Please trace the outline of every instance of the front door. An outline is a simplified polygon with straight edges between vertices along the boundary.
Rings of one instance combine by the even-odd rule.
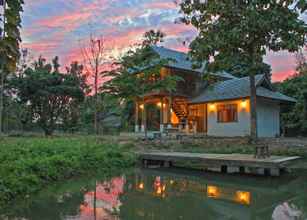
[[[200,133],[207,133],[207,105],[205,104],[198,104],[196,105],[190,105],[189,108],[189,118],[194,122],[191,124],[196,123],[196,131]]]

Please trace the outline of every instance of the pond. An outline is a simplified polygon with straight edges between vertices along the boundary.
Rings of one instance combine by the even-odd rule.
[[[225,219],[257,219],[261,220],[270,219],[278,220],[307,219],[307,174],[289,175],[278,178],[243,176],[233,176],[187,170],[169,169],[147,170],[138,169],[131,173],[113,177],[106,180],[100,178],[75,180],[49,187],[24,201],[19,201],[0,211],[0,219],[11,220],[92,220],[136,220],[140,219],[157,220],[193,220],[206,219],[210,220]]]

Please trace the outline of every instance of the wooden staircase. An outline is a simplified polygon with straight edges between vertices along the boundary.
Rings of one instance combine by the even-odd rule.
[[[172,108],[174,113],[175,113],[179,120],[180,122],[183,119],[187,119],[188,117],[188,106],[186,101],[184,100],[175,99],[174,101],[173,99]]]

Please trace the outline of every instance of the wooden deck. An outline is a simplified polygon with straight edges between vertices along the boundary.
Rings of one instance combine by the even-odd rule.
[[[209,170],[222,172],[227,173],[249,173],[263,175],[280,176],[280,169],[286,168],[289,163],[301,158],[296,156],[290,157],[276,156],[272,156],[268,158],[262,159],[256,159],[253,155],[241,154],[211,154],[193,153],[171,152],[143,152],[138,154],[144,165],[146,167],[151,164],[161,164],[166,167],[171,166],[177,162],[195,162],[201,164],[205,168]]]

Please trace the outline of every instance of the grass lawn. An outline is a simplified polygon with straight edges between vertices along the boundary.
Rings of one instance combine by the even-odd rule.
[[[75,176],[86,175],[96,172],[104,173],[107,175],[112,173],[112,171],[132,167],[134,166],[136,157],[129,146],[115,143],[92,137],[63,137],[47,138],[41,137],[21,138],[4,138],[0,139],[0,204],[3,204],[17,197],[21,198],[43,188],[46,184],[70,178]]]

